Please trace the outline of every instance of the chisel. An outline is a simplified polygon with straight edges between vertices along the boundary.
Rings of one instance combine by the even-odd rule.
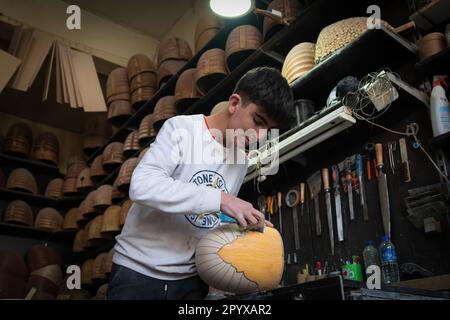
[[[292,219],[294,230],[294,238],[295,250],[299,250],[300,248],[299,232],[298,223],[298,217],[297,206],[299,202],[300,196],[298,191],[294,189],[292,189],[286,194],[285,201],[287,206],[291,208],[292,208]]]
[[[320,210],[319,205],[319,197],[321,182],[321,174],[320,170],[318,170],[311,176],[307,179],[307,182],[309,187],[311,198],[314,202],[315,212],[315,218],[316,234],[317,236],[321,236],[322,232],[321,225]]]
[[[363,158],[361,154],[357,154],[356,157],[356,172],[358,177],[360,189],[360,201],[363,211],[363,215],[364,221],[368,221],[368,209],[366,197],[366,193],[363,175]]]
[[[377,163],[377,167],[379,170],[379,174],[377,178],[378,182],[379,199],[380,203],[380,208],[382,215],[383,224],[385,235],[391,237],[390,209],[389,196],[387,180],[387,176],[384,169],[383,156],[383,149],[381,143],[377,143],[375,146],[375,150]]]
[[[303,217],[304,211],[305,194],[305,183],[300,183],[300,198],[301,212],[300,216]]]
[[[282,193],[280,192],[278,192],[278,207],[279,225],[279,231],[282,236],[282,209],[281,211],[282,205]]]
[[[332,172],[333,184],[336,214],[337,229],[338,237],[338,241],[340,242],[344,241],[343,220],[342,209],[339,183],[340,179],[338,166],[334,165],[333,167],[332,165]]]
[[[331,202],[331,196],[329,182],[329,172],[328,168],[323,168],[322,171],[323,186],[325,194],[326,204],[327,214],[327,218],[329,233],[330,242],[331,250],[332,255],[334,256],[334,237],[333,220]]]

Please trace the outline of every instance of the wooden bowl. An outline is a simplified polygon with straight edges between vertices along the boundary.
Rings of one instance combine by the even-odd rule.
[[[34,227],[38,229],[42,229],[52,231],[56,231],[61,230],[63,222],[63,218],[61,214],[55,209],[47,207],[48,208],[44,208],[39,211],[36,217],[35,223]]]
[[[109,98],[115,95],[129,93],[130,91],[128,79],[128,72],[126,68],[119,67],[113,70],[109,75],[107,80],[106,97]]]
[[[138,134],[138,140],[141,147],[145,146],[146,145],[152,140],[156,137],[157,133],[156,129],[153,126],[154,118],[153,113],[144,117],[141,122],[139,127]]]
[[[77,182],[76,187],[79,192],[87,192],[91,191],[94,187],[94,185],[91,179],[90,170],[92,169],[88,168],[84,168],[79,174],[77,178]]]
[[[123,149],[123,143],[119,142],[113,142],[109,144],[108,144],[105,149],[103,153],[103,163],[102,165],[104,170],[108,172],[111,172],[121,165],[124,162],[125,158],[124,158],[122,153]]]
[[[284,62],[282,69],[282,73],[283,77],[287,80],[289,84],[300,78],[309,72],[315,65],[315,43],[304,42],[297,45],[290,50]]]
[[[108,207],[104,213],[102,223],[101,229],[101,233],[102,237],[109,239],[111,239],[120,233],[121,228],[120,225],[120,213],[121,207],[119,206],[113,205],[109,207]]]
[[[31,149],[33,138],[31,127],[25,123],[22,122],[13,124],[9,129],[3,142],[3,152],[10,155],[27,158],[29,156]]]
[[[108,253],[100,253],[95,259],[93,265],[92,276],[92,280],[93,282],[97,282],[107,280],[107,275],[103,272],[103,268],[104,262],[107,257]]]
[[[177,81],[175,89],[175,105],[180,112],[184,111],[190,106],[198,100],[199,100],[202,95],[198,90],[195,83],[196,68],[192,68],[184,71],[180,76]]]
[[[45,195],[46,197],[55,198],[57,199],[62,197],[62,190],[64,182],[65,181],[61,178],[56,178],[52,180],[51,180],[47,186],[46,188]]]
[[[196,52],[200,51],[211,39],[215,37],[222,28],[224,24],[222,19],[216,15],[209,13],[201,16],[196,25],[195,34],[195,48]]]
[[[181,60],[175,60],[171,59],[163,62],[159,67],[157,73],[157,82],[158,88],[161,88],[165,83],[169,81],[171,77],[176,75],[185,65],[187,61]]]
[[[195,79],[197,88],[202,95],[204,95],[209,92],[209,91],[226,77],[228,73],[225,63],[225,51],[221,49],[215,48],[216,49],[211,49],[202,54],[202,55],[199,59],[197,66],[197,70]]]
[[[37,137],[36,142],[34,148],[34,158],[40,161],[53,165],[57,165],[59,160],[59,142],[57,138],[53,133],[47,132],[43,132]]]
[[[140,88],[146,87],[150,87],[156,89],[157,85],[157,79],[156,68],[154,72],[145,72],[138,74],[131,80],[130,87],[131,92],[133,92]]]
[[[128,135],[124,143],[123,149],[122,153],[125,158],[129,158],[139,151],[140,147],[139,142],[138,132],[139,131],[135,130]]]
[[[87,285],[92,284],[92,277],[93,269],[94,259],[88,259],[82,264],[81,271],[81,284],[83,285]]]
[[[125,223],[126,219],[126,218],[131,207],[133,203],[130,199],[127,199],[122,205],[120,209],[120,222],[119,224],[121,228]]]
[[[143,87],[136,89],[132,94],[131,99],[131,103],[133,110],[137,110],[141,107],[149,100],[153,97],[156,91],[156,89],[152,87]]]
[[[226,42],[225,55],[225,59],[227,64],[228,70],[233,70],[240,64],[249,56],[263,44],[262,35],[258,28],[252,25],[241,25],[232,30],[228,37]]]
[[[426,35],[420,40],[419,45],[419,52],[420,60],[422,61],[446,49],[447,45],[445,35],[439,32],[434,32]]]
[[[123,163],[119,172],[117,179],[115,183],[118,189],[124,192],[128,192],[129,187],[130,185],[133,172],[136,167],[138,163],[138,158],[130,158]]]
[[[113,191],[113,186],[109,185],[101,185],[95,192],[94,201],[93,203],[94,207],[97,212],[104,212],[108,207],[112,205],[111,199],[112,189]]]
[[[7,181],[6,186],[7,189],[12,190],[35,194],[38,194],[38,189],[36,181],[34,177],[31,172],[26,169],[22,168],[18,168],[13,170],[10,174]]]
[[[103,160],[103,155],[98,155],[93,161],[91,165],[91,172],[90,170],[91,179],[98,181],[106,177],[108,174],[103,168],[103,164],[104,158]]]
[[[16,200],[8,204],[8,206],[5,211],[4,216],[4,221],[10,223],[29,226],[33,226],[34,216],[31,207],[24,201],[20,200]]]
[[[127,70],[128,72],[128,80],[131,81],[133,80],[135,76],[139,75],[143,72],[156,74],[156,68],[154,64],[149,57],[143,54],[136,54],[129,59],[128,64]]]
[[[73,245],[73,251],[74,253],[78,253],[85,252],[87,249],[87,231],[84,229],[82,229],[78,231],[75,237]]]
[[[282,13],[284,19],[290,20],[294,20],[295,17],[299,14],[302,9],[302,5],[296,0],[274,0],[268,4],[267,10],[272,11],[270,10],[275,10]],[[283,27],[283,26],[278,23],[277,20],[267,16],[264,16],[263,31],[263,35],[265,42],[270,38]]]
[[[177,115],[177,113],[175,105],[175,97],[173,96],[166,96],[159,99],[154,108],[153,115],[153,127],[158,130],[162,127],[165,121],[170,118]]]
[[[128,194],[126,194],[120,190],[118,190],[116,186],[113,186],[113,189],[111,195],[111,200],[112,204],[116,205],[121,203],[125,198],[126,200],[127,195]]]
[[[109,106],[108,111],[108,120],[112,125],[116,126],[120,126],[124,124],[131,116],[132,114],[132,110],[130,101],[122,100],[112,102]]]
[[[177,37],[172,37],[162,42],[160,47],[158,51],[158,65],[165,61],[170,59],[179,60],[183,60],[187,61],[191,59],[193,55],[190,47],[188,43],[184,39]]]
[[[50,265],[54,265],[63,266],[63,261],[62,259],[53,248],[43,245],[39,244],[33,246],[27,251],[26,258],[27,265],[30,272],[37,270]]]
[[[66,230],[70,231],[74,231],[79,229],[79,227],[77,223],[77,219],[79,215],[79,209],[77,208],[72,208],[68,210],[64,217],[63,225],[63,229]]]

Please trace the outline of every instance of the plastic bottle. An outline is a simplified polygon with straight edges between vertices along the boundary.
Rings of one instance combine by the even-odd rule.
[[[441,135],[445,133],[450,132],[450,106],[445,91],[443,87],[446,86],[445,80],[448,76],[434,76],[433,87],[431,94],[430,105],[431,120],[433,132],[434,137]]]
[[[366,245],[363,251],[363,254],[364,264],[366,275],[367,273],[367,268],[372,265],[376,265],[380,268],[380,263],[378,251],[376,247],[374,246],[374,242],[372,241],[366,241]]]
[[[394,244],[390,240],[388,236],[383,236],[379,249],[381,265],[382,273],[382,280],[384,284],[392,284],[396,283],[400,281],[399,270],[397,261],[397,257],[396,250]]]

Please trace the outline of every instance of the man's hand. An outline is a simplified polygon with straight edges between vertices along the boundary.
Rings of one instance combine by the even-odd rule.
[[[265,223],[265,219],[263,214],[259,211],[254,208],[252,204],[227,193],[223,192],[221,194],[221,203],[220,210],[225,214],[237,220],[239,225],[244,228],[249,229],[258,229],[264,227]]]

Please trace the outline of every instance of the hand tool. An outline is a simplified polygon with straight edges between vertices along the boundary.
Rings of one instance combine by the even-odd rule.
[[[297,254],[298,253],[294,253],[293,256],[293,260],[294,264],[297,264],[298,263]]]
[[[282,193],[280,192],[278,192],[278,207],[279,225],[279,231],[282,236],[282,234],[282,202]]]
[[[339,170],[337,165],[333,165],[332,168],[332,174],[333,184],[334,194],[336,213],[337,230],[338,236],[338,241],[340,242],[344,241],[343,220],[342,209],[339,182],[340,181],[339,176]]]
[[[353,203],[353,196],[352,177],[351,162],[351,158],[347,158],[346,157],[344,167],[345,165],[346,178],[348,197],[349,202],[350,220],[354,220],[355,218]]]
[[[301,217],[303,217],[304,211],[305,194],[305,183],[300,183],[300,197],[301,213]]]
[[[292,219],[294,227],[294,236],[295,250],[299,250],[300,248],[299,234],[298,223],[298,217],[297,206],[299,202],[300,197],[298,191],[294,189],[291,189],[286,195],[285,200],[288,207],[292,208]]]
[[[390,166],[392,175],[395,175],[395,164],[394,151],[396,151],[397,147],[397,143],[394,141],[390,142],[389,141],[387,145],[388,147],[388,151]]]
[[[266,203],[266,197],[264,195],[260,195],[257,200],[258,205],[259,209],[264,215],[265,219],[268,219],[268,215]]]
[[[390,209],[389,196],[387,180],[387,176],[384,170],[383,155],[383,147],[381,143],[377,143],[375,146],[376,158],[377,162],[377,166],[379,170],[379,176],[377,177],[378,183],[379,198],[380,204],[380,208],[382,215],[383,224],[385,235],[391,237]]]
[[[327,218],[329,233],[330,243],[332,255],[334,256],[334,234],[333,219],[331,203],[331,195],[329,181],[329,172],[328,168],[327,168],[322,169],[323,186],[325,194],[326,204],[327,214]]]
[[[365,150],[368,157],[369,165],[368,173],[368,177],[370,177],[369,181],[370,181],[372,176],[370,167],[371,168],[373,164],[374,172],[374,176],[378,177],[379,173],[376,165],[376,161],[374,157],[374,152],[375,148],[374,143],[367,143],[365,146]]]
[[[360,200],[363,211],[363,215],[364,221],[368,221],[368,210],[366,194],[364,179],[363,174],[363,158],[361,154],[357,154],[356,157],[356,172],[358,177],[360,189]]]
[[[266,204],[268,216],[268,221],[271,222],[271,215],[273,214],[272,203],[272,198],[271,196],[267,196],[266,199]]]
[[[319,236],[322,234],[321,227],[320,211],[319,204],[319,196],[321,184],[321,173],[322,172],[318,171],[311,176],[307,179],[307,182],[309,187],[311,198],[314,201],[315,211],[316,235]]]
[[[409,162],[406,145],[406,139],[402,137],[399,141],[400,149],[401,160],[402,178],[404,183],[406,183],[411,182],[411,178]]]

